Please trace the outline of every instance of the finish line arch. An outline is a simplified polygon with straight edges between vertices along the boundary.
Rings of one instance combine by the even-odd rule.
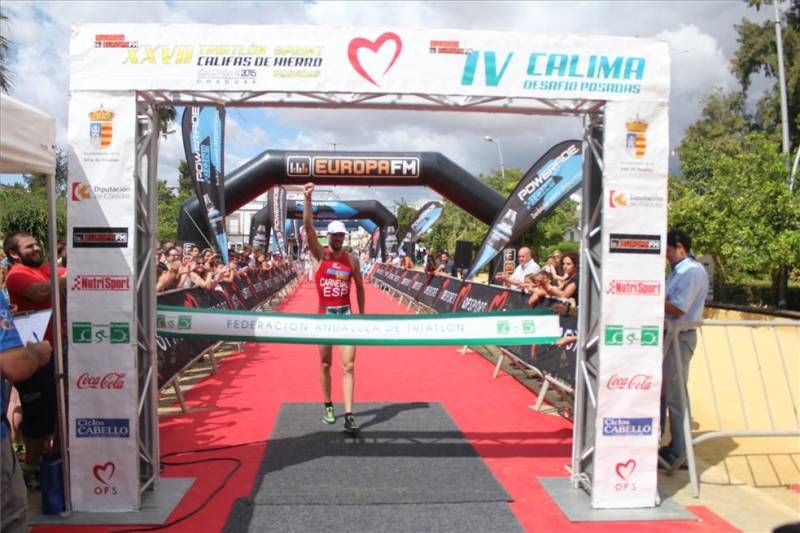
[[[70,321],[100,327],[112,320],[134,332],[127,343],[112,346],[69,341],[70,415],[59,423],[67,436],[78,418],[104,417],[125,420],[131,429],[128,439],[72,439],[64,465],[69,510],[94,512],[140,510],[142,493],[159,486],[155,301],[155,266],[154,261],[158,147],[157,108],[162,105],[214,105],[231,107],[318,108],[437,111],[572,116],[584,117],[584,183],[582,188],[579,332],[571,483],[589,493],[594,508],[654,507],[658,500],[656,471],[657,431],[622,435],[605,431],[604,421],[657,420],[662,339],[642,345],[636,332],[663,323],[663,295],[620,295],[604,290],[614,279],[663,281],[668,153],[669,50],[666,42],[640,38],[427,29],[345,27],[139,24],[91,24],[74,26],[70,45],[69,180],[89,185],[95,196],[72,201],[67,215],[70,262],[68,310]],[[88,294],[72,289],[76,276],[95,274],[100,263],[108,275],[128,276],[134,289],[116,294]],[[86,372],[115,371],[131,377],[114,398],[75,388],[76,377]],[[612,376],[631,372],[652,375],[654,386],[647,390],[620,390],[606,386]],[[96,487],[92,469],[115,464],[113,499]],[[659,201],[618,205],[605,201],[612,192],[632,199],[642,195]],[[385,48],[390,61],[378,68],[366,56]],[[622,346],[607,331],[628,331]],[[63,371],[60,346],[56,346],[58,373]]]
[[[224,185],[226,214],[235,211],[276,185],[302,185],[310,181],[320,185],[379,186],[428,186],[489,226],[505,202],[504,197],[443,155],[435,152],[333,152],[267,150],[239,167],[226,176]],[[206,229],[201,233],[196,222],[203,220],[200,203],[195,196],[183,202],[178,221],[178,241],[214,242]]]

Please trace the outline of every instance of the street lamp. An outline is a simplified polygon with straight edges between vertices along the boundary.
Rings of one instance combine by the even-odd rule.
[[[497,147],[500,165],[501,175],[503,182],[505,179],[504,166],[502,153],[500,144],[499,140],[495,139],[488,135],[484,137],[485,142],[494,143]]]

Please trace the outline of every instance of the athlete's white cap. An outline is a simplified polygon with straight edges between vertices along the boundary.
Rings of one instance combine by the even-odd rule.
[[[327,234],[346,234],[347,232],[345,225],[340,221],[336,220],[329,223],[327,229]]]

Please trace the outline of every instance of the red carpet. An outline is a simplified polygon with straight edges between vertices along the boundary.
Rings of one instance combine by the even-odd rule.
[[[453,347],[359,347],[356,368],[356,414],[358,401],[385,402],[440,401],[514,500],[509,506],[526,531],[682,531],[737,531],[702,506],[690,508],[703,521],[681,522],[570,523],[538,483],[538,476],[567,477],[564,465],[570,462],[572,424],[559,417],[539,414],[528,408],[537,398],[507,374],[492,378],[493,365],[474,353],[462,355]],[[184,462],[216,457],[234,457],[243,463],[219,494],[193,517],[167,530],[192,532],[221,530],[235,498],[249,494],[281,402],[320,402],[317,346],[310,345],[249,344],[243,353],[225,358],[218,374],[209,377],[186,394],[189,406],[198,410],[189,414],[164,417],[161,422],[161,453],[255,442],[259,444],[218,451],[170,457],[167,461]],[[196,482],[169,520],[195,510],[234,467],[233,462],[212,462],[165,468],[164,477],[195,477]],[[313,312],[317,303],[313,287],[306,283],[281,307],[284,312]],[[407,310],[367,284],[367,312],[406,314]],[[341,373],[334,363],[334,402],[341,402]],[[123,527],[84,528],[80,531],[117,531]],[[67,530],[71,528],[37,527],[36,533]]]

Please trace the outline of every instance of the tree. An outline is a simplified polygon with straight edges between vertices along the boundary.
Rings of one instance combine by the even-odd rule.
[[[181,160],[178,169],[179,173],[178,184],[178,195],[190,195],[194,193],[194,185],[188,164],[186,160]]]
[[[56,185],[56,192],[58,196],[64,197],[66,194],[68,179],[68,158],[62,147],[56,147],[56,167],[54,176]],[[48,175],[44,174],[31,174],[22,176],[30,193],[35,194],[47,195],[47,183]]]
[[[8,68],[10,48],[11,42],[2,34],[2,28],[8,24],[8,17],[0,11],[0,90],[7,93],[12,84],[13,74]]]
[[[757,24],[745,19],[736,27],[739,45],[732,61],[732,71],[740,83],[742,96],[746,96],[753,76],[759,74],[778,82],[778,59],[774,21],[770,20]],[[782,30],[789,124],[791,146],[797,146],[800,141],[800,0],[792,0],[787,8],[783,13]],[[757,101],[755,122],[769,132],[780,132],[781,118],[779,89],[777,83]],[[761,0],[752,0],[748,3],[758,10],[767,5],[771,5],[773,1]]]
[[[47,201],[46,197],[40,194],[32,194],[19,185],[9,187],[0,187],[0,236],[4,237],[16,231],[24,231],[32,234],[42,245],[47,250],[48,236],[48,223],[49,219]],[[64,198],[58,198],[56,204],[56,212],[57,240],[65,240],[66,226],[66,203]]]
[[[169,128],[176,118],[176,109],[172,106],[159,106],[157,109],[157,126],[160,134],[165,140],[168,135],[174,132],[169,130]]]
[[[399,240],[402,240],[408,232],[416,214],[416,210],[412,207],[408,205],[405,201],[401,201],[397,207],[396,215],[398,223],[397,231],[396,235]]]
[[[693,236],[693,253],[710,253],[715,259],[718,274],[722,282],[738,282],[760,276],[765,272],[773,272],[782,264],[798,264],[800,260],[800,198],[789,193],[785,180],[786,173],[779,145],[769,134],[753,132],[746,135],[739,145],[721,149],[726,144],[699,137],[687,137],[682,144],[681,158],[691,162],[705,160],[702,170],[702,187],[696,186],[701,181],[693,173],[698,166],[690,166],[684,170],[685,176],[672,178],[670,185],[670,200],[669,221],[671,227],[682,227]]]

